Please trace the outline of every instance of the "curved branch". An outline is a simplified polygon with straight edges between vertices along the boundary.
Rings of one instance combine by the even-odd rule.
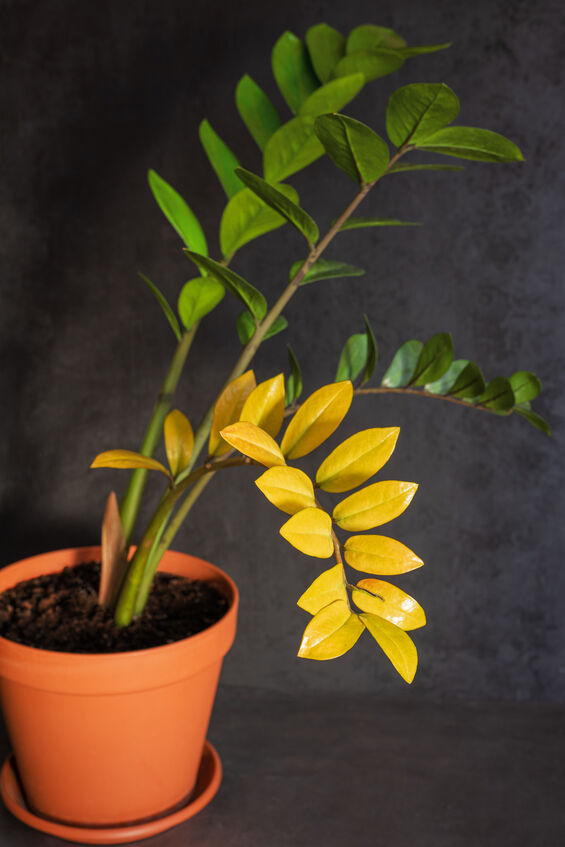
[[[358,388],[354,390],[354,395],[384,394],[400,394],[424,397],[441,400],[461,405],[467,408],[475,409],[493,414],[493,410],[486,406],[481,404],[473,404],[469,402],[453,396],[436,394],[421,389],[407,388],[388,388],[383,386],[372,388]],[[512,414],[513,409],[505,411],[498,411],[495,413],[507,416]]]

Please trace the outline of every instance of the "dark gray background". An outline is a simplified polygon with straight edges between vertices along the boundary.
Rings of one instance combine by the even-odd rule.
[[[260,170],[259,154],[239,120],[232,100],[236,81],[247,71],[266,89],[288,119],[270,74],[269,51],[287,27],[302,36],[311,24],[324,20],[345,32],[366,21],[393,27],[414,44],[454,41],[451,50],[409,61],[400,72],[369,85],[346,111],[384,133],[385,102],[394,88],[410,82],[445,81],[463,101],[459,123],[498,130],[518,143],[527,157],[524,165],[492,166],[471,163],[461,174],[412,174],[384,180],[362,213],[424,221],[423,228],[347,233],[328,255],[367,267],[367,277],[309,286],[286,309],[291,330],[264,344],[255,366],[259,380],[286,368],[286,344],[290,339],[304,368],[306,392],[333,379],[339,348],[368,312],[378,336],[382,371],[402,341],[452,330],[457,356],[476,359],[488,378],[530,368],[541,377],[545,390],[536,407],[553,425],[550,440],[516,416],[507,420],[421,398],[358,399],[344,429],[401,425],[398,451],[381,477],[416,480],[421,488],[409,511],[385,529],[421,554],[427,565],[399,581],[427,610],[429,625],[415,634],[421,665],[412,688],[404,685],[368,637],[336,663],[307,663],[294,658],[305,619],[294,601],[325,564],[296,553],[277,535],[283,516],[261,497],[247,471],[226,472],[211,485],[174,546],[212,560],[232,573],[243,592],[239,636],[225,669],[226,681],[286,691],[339,689],[404,697],[563,700],[565,693],[562,463],[563,95],[565,19],[560,2],[481,0],[460,7],[450,0],[280,4],[208,2],[35,2],[3,0],[1,33],[2,180],[0,184],[2,388],[0,506],[2,564],[52,548],[95,543],[108,487],[124,485],[123,473],[87,470],[96,452],[114,447],[136,448],[173,350],[174,337],[136,272],[145,271],[174,302],[182,283],[194,274],[146,186],[146,169],[153,167],[183,194],[203,222],[213,250],[224,197],[198,143],[197,124],[206,116],[250,170]],[[199,331],[176,403],[196,424],[240,349],[234,326],[238,305],[229,297]],[[241,250],[234,267],[273,299],[283,283],[290,261],[303,255],[302,239],[287,227]],[[323,230],[353,194],[347,177],[324,160],[291,180]]]

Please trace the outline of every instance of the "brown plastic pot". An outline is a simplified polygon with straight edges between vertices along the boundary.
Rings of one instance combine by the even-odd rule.
[[[3,712],[28,807],[39,817],[81,827],[119,827],[157,816],[165,816],[188,799],[196,783],[223,658],[234,640],[239,593],[233,581],[220,569],[200,559],[170,550],[164,557],[159,569],[187,577],[213,580],[232,602],[224,617],[207,630],[179,642],[151,649],[113,654],[70,654],[31,648],[0,638],[0,693]],[[99,559],[99,548],[90,547],[57,551],[26,559],[0,570],[0,592],[23,580],[60,570],[65,566]]]

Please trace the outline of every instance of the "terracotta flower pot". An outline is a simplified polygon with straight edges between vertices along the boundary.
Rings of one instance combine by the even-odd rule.
[[[167,551],[159,568],[180,576],[214,580],[231,601],[230,609],[215,625],[194,636],[162,647],[116,654],[74,654],[35,649],[0,638],[0,683],[1,703],[27,805],[39,818],[63,822],[63,826],[119,828],[160,814],[168,821],[174,808],[185,803],[195,787],[223,657],[230,648],[235,635],[238,595],[235,584],[219,569],[202,560],[180,553]],[[0,570],[0,592],[23,580],[59,570],[66,566],[99,559],[99,548],[81,548],[51,552],[21,561]],[[143,837],[166,827],[152,827]],[[64,832],[52,828],[47,830],[67,838]],[[98,843],[112,843],[109,836]]]

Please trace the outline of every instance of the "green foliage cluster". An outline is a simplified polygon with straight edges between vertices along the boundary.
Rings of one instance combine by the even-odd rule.
[[[290,32],[282,34],[272,50],[272,71],[282,95],[294,117],[283,123],[276,109],[262,89],[246,74],[236,86],[236,107],[251,136],[263,153],[263,178],[240,167],[236,156],[205,119],[200,126],[200,136],[205,152],[229,199],[220,221],[219,240],[223,258],[220,263],[209,259],[204,234],[193,212],[173,188],[151,170],[149,183],[160,206],[185,243],[187,252],[204,276],[187,282],[179,295],[178,312],[187,331],[219,303],[226,289],[234,293],[246,308],[237,319],[237,332],[243,347],[251,341],[257,324],[268,313],[266,300],[255,287],[227,268],[238,249],[289,221],[312,247],[319,238],[318,226],[300,206],[296,189],[280,182],[325,154],[361,187],[371,185],[384,175],[424,169],[460,169],[452,166],[392,161],[387,142],[365,124],[339,113],[368,82],[394,72],[409,58],[447,48],[449,43],[409,48],[404,39],[392,30],[372,25],[357,26],[346,38],[325,23],[308,29],[304,43]],[[542,387],[535,376],[522,370],[509,379],[497,377],[486,384],[478,366],[469,360],[453,360],[452,342],[448,333],[440,333],[424,345],[409,340],[399,350],[380,384],[390,389],[424,386],[422,393],[460,399],[497,414],[516,412],[547,433],[548,425],[530,406]],[[393,93],[387,105],[385,123],[389,141],[397,148],[396,159],[413,149],[484,162],[522,161],[522,154],[513,142],[489,130],[453,125],[461,108],[455,93],[444,83],[407,84]],[[356,379],[363,370],[362,385],[372,376],[376,363],[376,342],[365,315],[366,331],[347,340],[340,358],[336,379]],[[329,279],[364,275],[364,270],[346,262],[317,258],[300,280],[301,285]],[[340,224],[339,231],[368,227],[414,226],[418,223],[378,217],[350,216]],[[153,284],[147,280],[179,338],[181,334],[171,309]],[[263,337],[270,338],[288,327],[287,318],[278,314]],[[304,264],[300,260],[292,264],[288,277],[292,281]]]
[[[541,393],[541,381],[530,371],[518,371],[508,378],[499,375],[486,383],[479,365],[467,359],[454,359],[453,341],[450,333],[437,333],[425,343],[415,339],[405,342],[396,352],[381,380],[381,388],[369,389],[370,393],[385,393],[389,390],[398,393],[417,393],[423,396],[435,397],[466,403],[494,414],[507,415],[516,412],[537,428],[549,435],[550,431],[547,422],[538,414],[531,409],[531,402]],[[377,357],[376,341],[365,315],[365,332],[352,335],[345,344],[341,353],[336,374],[336,381],[347,379],[357,381],[361,388],[372,375],[375,369]]]

